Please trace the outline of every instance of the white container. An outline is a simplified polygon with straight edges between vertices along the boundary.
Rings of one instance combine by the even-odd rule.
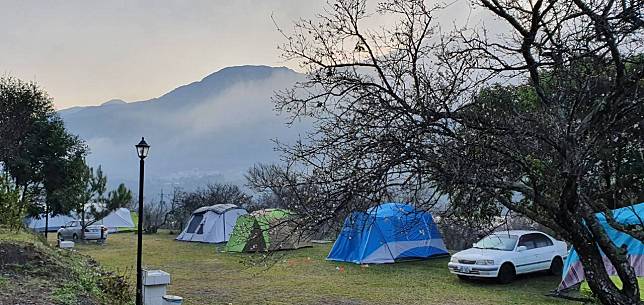
[[[143,270],[143,297],[144,305],[165,305],[165,302],[162,296],[166,295],[166,287],[170,282],[170,274],[161,270]]]
[[[163,295],[164,305],[181,305],[183,301],[183,298],[178,296],[170,295]]]
[[[63,249],[70,249],[74,247],[75,245],[76,244],[72,241],[59,241],[59,247]]]

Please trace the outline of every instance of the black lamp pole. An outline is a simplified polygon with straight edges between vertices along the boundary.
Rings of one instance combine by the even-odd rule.
[[[149,145],[145,141],[143,137],[142,140],[136,145],[137,153],[140,159],[139,193],[138,212],[138,224],[137,237],[138,241],[137,246],[137,275],[136,298],[136,305],[143,305],[142,286],[142,242],[143,220],[144,215],[143,210],[143,199],[144,177],[144,160],[149,150]]]

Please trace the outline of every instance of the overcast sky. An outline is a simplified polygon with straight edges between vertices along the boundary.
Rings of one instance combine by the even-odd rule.
[[[271,19],[271,13],[280,25],[287,28],[299,17],[310,17],[320,10],[325,1],[317,0],[129,0],[112,1],[66,0],[51,1],[29,0],[0,0],[0,70],[0,74],[36,81],[53,96],[57,109],[78,105],[94,105],[116,98],[133,101],[156,97],[180,85],[195,81],[223,67],[247,64],[261,64],[275,66],[291,66],[295,63],[282,62],[276,47],[282,40]]]
[[[38,82],[55,100],[58,109],[76,105],[94,105],[115,98],[131,101],[153,98],[182,84],[195,81],[223,67],[243,64],[288,65],[280,59],[276,47],[281,40],[271,19],[271,13],[278,22],[286,26],[300,16],[309,16],[320,8],[322,0],[206,0],[202,1],[170,0],[143,1],[138,0],[104,1],[72,0],[47,1],[33,0],[0,0],[0,73]]]

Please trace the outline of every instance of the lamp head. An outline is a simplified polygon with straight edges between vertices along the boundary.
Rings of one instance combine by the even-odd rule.
[[[136,145],[135,145],[137,153],[140,159],[143,159],[147,157],[149,150],[150,146],[146,143],[143,137],[142,137],[141,141]]]

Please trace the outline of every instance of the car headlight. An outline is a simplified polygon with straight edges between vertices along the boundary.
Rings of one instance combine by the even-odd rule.
[[[450,262],[454,263],[458,263],[458,259],[454,256],[453,255],[450,259]]]
[[[491,260],[486,259],[482,260],[477,260],[476,263],[478,265],[492,265],[494,264],[494,260]]]

